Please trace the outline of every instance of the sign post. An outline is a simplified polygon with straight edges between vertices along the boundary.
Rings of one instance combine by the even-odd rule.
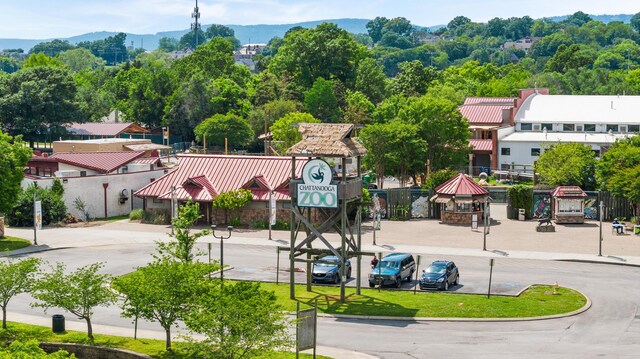
[[[298,352],[309,349],[313,349],[313,358],[315,359],[316,357],[317,308],[317,301],[316,299],[314,308],[304,310],[300,310],[300,302],[297,302],[296,340],[296,358],[300,357]]]
[[[36,201],[36,195],[34,192],[34,245],[38,245],[37,240],[37,231],[42,229],[42,210],[41,201]]]
[[[272,240],[272,226],[276,224],[277,217],[276,204],[276,200],[274,196],[273,198],[273,193],[271,190],[269,193],[269,240]]]
[[[490,262],[490,273],[489,282],[487,298],[489,299],[490,298],[490,294],[492,278],[492,272],[494,264],[494,260],[495,259],[491,258],[489,264]]]

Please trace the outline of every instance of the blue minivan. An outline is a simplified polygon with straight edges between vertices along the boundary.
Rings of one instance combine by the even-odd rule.
[[[382,258],[371,271],[368,278],[370,287],[374,287],[377,285],[392,285],[399,288],[404,280],[411,281],[412,276],[416,269],[415,260],[411,254],[403,253],[391,253]]]

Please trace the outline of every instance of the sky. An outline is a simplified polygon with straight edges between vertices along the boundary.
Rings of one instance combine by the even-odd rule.
[[[287,24],[308,21],[346,18],[405,17],[414,24],[422,26],[445,25],[456,16],[465,16],[476,22],[485,22],[496,17],[503,18],[529,16],[535,19],[543,17],[572,14],[579,11],[595,15],[634,14],[640,12],[640,0],[542,0],[530,1],[506,0],[296,0],[198,0],[202,24],[246,25],[263,24]],[[195,5],[194,0],[0,0],[0,38],[40,39],[63,38],[91,32],[104,31],[125,32],[137,34],[153,34],[157,32],[188,29],[192,21],[191,14]]]

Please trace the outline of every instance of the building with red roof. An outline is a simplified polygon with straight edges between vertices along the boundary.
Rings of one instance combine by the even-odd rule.
[[[246,156],[202,155],[186,154],[178,156],[179,165],[168,173],[137,191],[134,195],[144,199],[145,209],[170,211],[172,200],[179,202],[185,202],[189,200],[200,203],[202,213],[207,222],[217,222],[224,215],[213,210],[212,203],[214,198],[221,193],[232,190],[243,189],[251,191],[253,196],[253,202],[242,210],[242,219],[248,221],[268,219],[268,209],[267,204],[271,196],[277,201],[278,216],[285,219],[290,211],[285,207],[290,199],[289,192],[289,183],[291,175],[292,161],[291,157],[259,156]],[[300,176],[307,159],[296,159],[296,177]]]
[[[551,192],[553,217],[556,223],[576,223],[580,224],[584,223],[584,204],[587,194],[578,186],[558,186]]]
[[[451,224],[471,224],[474,214],[476,221],[484,215],[487,204],[490,199],[488,190],[474,182],[472,178],[462,173],[460,173],[434,189],[436,193],[430,200],[435,202],[441,204],[441,219],[442,223]]]

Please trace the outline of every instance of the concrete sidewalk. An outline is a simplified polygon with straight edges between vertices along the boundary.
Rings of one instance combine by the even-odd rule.
[[[364,251],[381,252],[397,251],[428,254],[516,258],[546,260],[568,260],[633,265],[640,265],[640,235],[615,235],[609,223],[603,223],[601,257],[599,245],[600,228],[598,222],[589,221],[581,225],[555,225],[556,232],[546,233],[536,231],[537,222],[506,220],[506,206],[493,204],[492,209],[492,225],[486,237],[487,251],[483,251],[484,238],[481,226],[477,231],[470,230],[470,226],[459,226],[445,225],[436,220],[383,221],[380,230],[376,231],[376,245],[373,244],[373,227],[371,222],[363,223],[362,246]],[[169,240],[170,227],[135,223],[125,220],[92,227],[66,228],[47,228],[38,232],[38,246],[27,247],[7,254],[15,254],[62,248],[135,243],[150,243]],[[236,229],[226,242],[270,246],[289,246],[290,231],[273,231],[271,241],[267,230]],[[8,228],[8,235],[32,240],[34,232],[30,229]],[[335,233],[327,233],[326,238],[337,246],[341,238]],[[219,242],[210,235],[200,241]],[[304,233],[299,233],[298,242],[304,238]]]

